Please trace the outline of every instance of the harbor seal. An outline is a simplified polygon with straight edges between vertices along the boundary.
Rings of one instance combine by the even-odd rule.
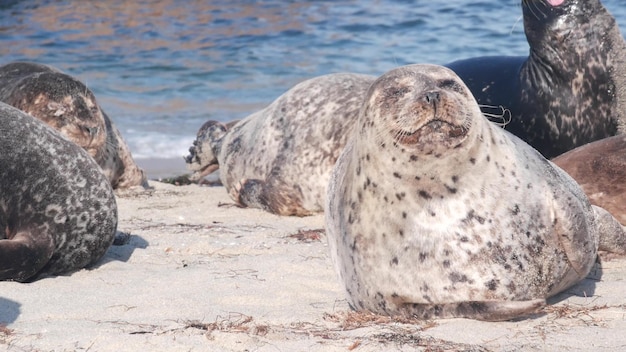
[[[235,201],[242,206],[260,208],[275,214],[302,216],[323,211],[330,172],[347,138],[347,131],[353,128],[362,99],[370,83],[374,81],[374,76],[346,73],[337,73],[317,77],[297,84],[264,109],[252,114],[229,128],[215,121],[206,123],[201,129],[186,159],[188,167],[195,172],[209,165],[214,169],[219,168],[221,182]]]
[[[565,173],[524,142],[484,118],[470,91],[452,71],[442,66],[426,65],[409,65],[392,70],[378,78],[370,87],[360,111],[357,125],[335,166],[329,184],[326,212],[326,228],[331,257],[353,308],[382,314],[401,315],[425,319],[459,317],[487,320],[506,320],[534,312],[545,303],[545,299],[564,290],[586,277],[595,262],[599,245],[611,251],[624,253],[626,240],[622,226],[603,209],[591,205],[578,185]]]
[[[618,135],[590,143],[579,147],[552,159],[554,163],[563,169],[576,180],[588,196],[592,204],[598,205],[611,213],[621,224],[626,225],[626,135]]]
[[[128,188],[134,186],[148,187],[146,175],[136,164],[125,141],[111,120],[100,108],[93,93],[80,81],[49,66],[27,62],[13,62],[0,67],[0,101],[13,106],[41,120],[56,129],[73,142],[85,149],[95,160],[115,188]]]
[[[117,224],[117,206],[111,185],[100,171],[93,159],[82,149],[39,120],[4,103],[0,103],[0,231],[0,280],[30,281],[45,275],[54,275],[66,273],[91,265],[103,256],[113,241]]]
[[[626,45],[614,18],[598,0],[522,0],[525,33],[530,47],[529,55],[525,57],[500,56],[492,57],[480,57],[457,61],[446,65],[457,73],[470,89],[485,113],[493,113],[493,108],[503,108],[510,112],[510,119],[505,128],[536,148],[548,159],[589,142],[626,132]]]

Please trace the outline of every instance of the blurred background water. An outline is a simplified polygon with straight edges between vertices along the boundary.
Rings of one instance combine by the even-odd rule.
[[[453,0],[441,1],[419,0],[408,1],[398,0],[267,0],[257,1],[235,0],[106,0],[32,0],[14,1],[0,0],[0,65],[20,59],[52,65],[80,79],[92,89],[100,104],[120,129],[138,163],[148,170],[150,178],[186,173],[183,161],[199,127],[208,119],[224,121],[242,118],[267,105],[286,90],[302,80],[324,74],[345,71],[379,75],[396,66],[414,63],[444,63],[468,57],[490,55],[527,55],[528,47],[523,31],[520,0]],[[603,0],[604,4],[620,23],[622,32],[626,34],[626,3],[622,0]]]

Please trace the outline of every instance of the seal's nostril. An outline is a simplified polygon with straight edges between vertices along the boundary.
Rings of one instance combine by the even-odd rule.
[[[87,133],[88,134],[92,137],[94,137],[98,132],[98,128],[96,127],[83,127],[83,128]]]
[[[428,103],[435,103],[439,101],[440,100],[440,96],[439,92],[433,91],[425,93],[424,98],[424,100]]]

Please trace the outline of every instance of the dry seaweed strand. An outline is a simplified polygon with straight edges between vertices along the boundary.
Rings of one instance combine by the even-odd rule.
[[[321,236],[325,233],[325,229],[311,229],[307,230],[298,230],[298,232],[287,236],[288,238],[292,238],[306,243],[317,242],[321,241]]]

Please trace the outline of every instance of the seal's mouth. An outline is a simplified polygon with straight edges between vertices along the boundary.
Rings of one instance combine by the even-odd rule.
[[[554,7],[559,6],[563,4],[565,0],[547,0],[548,4],[549,4]]]
[[[413,131],[399,130],[394,132],[399,143],[407,145],[414,145],[421,142],[425,142],[434,141],[435,136],[454,139],[465,136],[469,130],[463,126],[459,126],[442,120],[435,119],[430,121],[417,129]]]

